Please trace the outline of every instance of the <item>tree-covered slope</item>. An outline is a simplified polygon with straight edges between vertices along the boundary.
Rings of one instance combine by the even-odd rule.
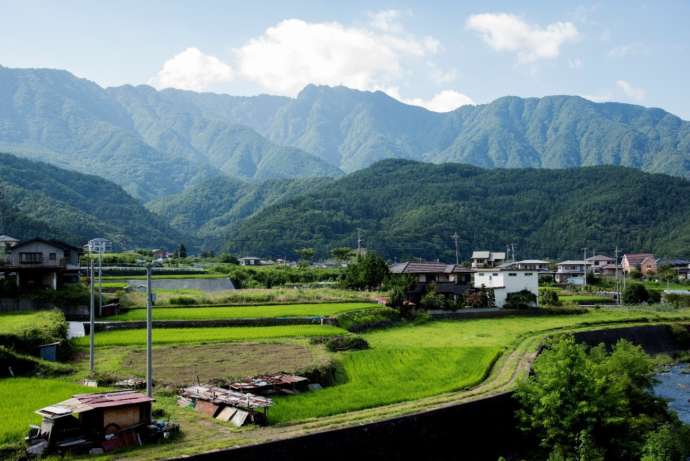
[[[343,175],[340,170],[320,158],[296,148],[280,146],[269,141],[251,128],[233,123],[239,116],[237,106],[244,108],[246,120],[250,123],[259,118],[255,113],[267,115],[277,107],[270,98],[265,104],[258,96],[253,107],[246,99],[218,95],[218,106],[226,105],[228,110],[222,111],[206,103],[212,95],[207,94],[194,98],[186,92],[168,90],[159,92],[148,86],[108,88],[108,93],[129,112],[135,128],[147,143],[164,152],[173,153],[197,161],[206,162],[229,176],[246,180],[259,180],[300,177],[337,176]],[[276,98],[280,102],[284,98]]]
[[[204,248],[218,248],[222,243],[223,237],[231,233],[236,225],[266,207],[308,192],[333,181],[329,178],[310,178],[268,181],[261,183],[248,183],[225,177],[215,177],[201,182],[178,194],[149,203],[148,207],[181,232],[194,232],[203,242]]]
[[[206,163],[192,162],[173,153],[162,152],[145,143],[134,130],[129,114],[100,87],[91,81],[77,78],[66,71],[39,69],[11,69],[0,67],[0,150],[45,161],[85,173],[96,174],[119,184],[136,197],[145,199],[177,192],[196,177],[208,175],[214,169]]]
[[[462,107],[454,111],[441,114],[404,104],[380,92],[363,92],[341,87],[314,86],[310,84],[291,103],[279,108],[266,135],[279,144],[292,145],[317,155],[348,172],[356,171],[384,158],[403,158],[436,162],[461,162],[489,168],[498,167],[514,168],[527,167],[563,168],[579,166],[612,165],[628,166],[646,171],[690,177],[690,123],[662,110],[620,103],[595,103],[576,96],[550,96],[539,98],[504,97],[488,104]]]
[[[78,246],[92,238],[103,237],[112,240],[116,248],[161,247],[172,249],[181,242],[191,243],[190,239],[173,229],[131,197],[120,187],[100,177],[62,169],[40,162],[24,159],[8,154],[0,154],[0,234],[6,234],[22,239],[37,237],[61,239]]]
[[[361,229],[365,245],[391,258],[455,259],[451,234],[458,231],[462,256],[466,258],[472,249],[504,250],[509,243],[514,243],[519,257],[579,257],[584,247],[601,252],[612,253],[616,245],[623,251],[653,251],[663,255],[689,255],[690,236],[681,230],[690,228],[690,181],[669,176],[643,173],[629,168],[607,166],[557,170],[541,169],[501,169],[487,170],[471,166],[451,163],[438,165],[400,160],[387,160],[345,177],[320,186],[311,192],[264,209],[240,224],[232,233],[225,236],[227,250],[235,251],[241,246],[247,251],[264,256],[294,254],[296,248],[313,247],[325,256],[330,248],[355,245],[357,229]]]

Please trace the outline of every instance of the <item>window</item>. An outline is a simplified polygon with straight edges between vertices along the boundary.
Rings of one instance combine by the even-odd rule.
[[[43,257],[42,253],[30,252],[32,253],[26,252],[22,252],[20,255],[20,263],[25,264],[39,264],[43,262]]]
[[[518,275],[515,273],[508,273],[509,278],[510,277],[514,277]]]
[[[500,274],[496,273],[491,274],[494,276],[498,276]]]
[[[529,277],[533,275],[532,273],[525,273],[524,275],[527,277]]]
[[[57,257],[56,253],[49,253],[49,260],[52,261],[56,261]]]

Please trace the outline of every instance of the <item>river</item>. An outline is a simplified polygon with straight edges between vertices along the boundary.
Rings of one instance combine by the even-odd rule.
[[[669,402],[669,406],[685,424],[690,424],[690,366],[687,364],[676,364],[667,371],[657,374],[658,383],[654,387],[654,394],[665,399]]]

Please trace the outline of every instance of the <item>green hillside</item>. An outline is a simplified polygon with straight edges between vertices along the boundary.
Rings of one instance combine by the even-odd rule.
[[[83,174],[58,168],[44,163],[23,159],[7,154],[0,154],[0,234],[6,234],[22,239],[32,238],[38,236],[61,239],[78,246],[95,237],[104,237],[112,240],[116,248],[157,247],[173,248],[181,242],[191,243],[190,239],[166,224],[118,186],[97,176]]]
[[[355,245],[357,228],[361,229],[365,246],[392,258],[454,259],[453,242],[449,236],[456,231],[461,235],[461,255],[466,259],[472,249],[504,250],[508,243],[515,243],[519,257],[581,257],[583,247],[611,254],[617,244],[622,251],[654,251],[661,255],[689,255],[690,237],[690,182],[680,178],[644,173],[624,167],[595,167],[556,170],[540,169],[504,169],[486,170],[471,166],[453,163],[438,165],[399,160],[386,160],[366,169],[318,187],[311,192],[266,208],[243,222],[230,234],[225,235],[226,248],[233,251],[241,247],[246,251],[264,256],[294,254],[296,248],[313,247],[325,256],[332,247]]]

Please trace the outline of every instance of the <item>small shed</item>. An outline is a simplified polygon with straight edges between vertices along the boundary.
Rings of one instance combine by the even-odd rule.
[[[58,348],[62,342],[57,341],[59,342],[55,342],[39,346],[40,358],[47,361],[57,361]]]

